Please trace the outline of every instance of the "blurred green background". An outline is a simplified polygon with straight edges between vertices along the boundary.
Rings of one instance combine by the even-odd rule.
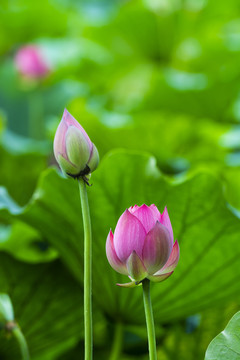
[[[182,252],[179,273],[168,283],[154,285],[156,324],[160,360],[203,359],[208,344],[224,327],[239,307],[240,293],[238,289],[239,264],[237,258],[239,254],[240,164],[240,2],[236,0],[137,0],[128,1],[112,0],[44,0],[37,2],[26,0],[0,0],[0,172],[0,293],[7,292],[12,299],[17,319],[24,330],[34,360],[54,360],[83,358],[82,290],[81,255],[76,238],[82,235],[79,205],[75,199],[70,201],[73,180],[64,180],[51,166],[56,166],[51,145],[65,106],[86,130],[98,149],[102,160],[101,169],[92,176],[93,187],[89,189],[96,240],[95,257],[104,257],[98,266],[103,270],[94,281],[95,331],[95,359],[147,359],[147,345],[142,308],[130,313],[141,296],[135,289],[115,289],[116,278],[105,259],[104,244],[109,227],[114,227],[123,210],[134,203],[155,202],[161,211],[167,205]],[[17,71],[15,57],[19,49],[27,45],[37,46],[50,70],[42,78],[27,78]],[[1,331],[0,359],[16,359],[18,350],[14,340]],[[166,310],[161,304],[162,295],[176,285],[180,288],[165,298]],[[121,351],[115,350],[113,332],[120,335]],[[126,303],[116,305],[116,299],[122,295]],[[132,295],[134,300],[128,310],[128,296]],[[221,238],[221,243],[215,245],[215,238]],[[68,240],[73,247],[66,251]],[[78,190],[74,187],[76,200]]]

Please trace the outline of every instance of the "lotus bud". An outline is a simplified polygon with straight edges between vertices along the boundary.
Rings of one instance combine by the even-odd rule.
[[[46,76],[49,72],[50,70],[49,65],[48,65],[46,60],[42,54],[40,49],[36,46],[29,45],[21,48],[20,48],[16,54],[15,59],[15,65],[19,73],[24,76],[31,79],[42,78]]]
[[[173,232],[167,208],[161,214],[155,205],[148,206],[144,204],[140,207],[136,205],[126,210],[119,219],[114,233],[110,230],[107,238],[106,247],[107,258],[113,269],[122,274],[128,275],[132,282],[125,284],[117,284],[121,286],[130,287],[137,285],[146,278],[152,281],[157,282],[163,281],[171,275],[178,263],[180,251],[178,241],[174,241]]]
[[[54,154],[57,161],[60,167],[65,174],[74,178],[84,177],[92,172],[97,168],[99,161],[99,156],[98,151],[96,147],[91,141],[84,129],[82,127],[69,112],[65,108],[62,119],[57,129],[54,140]]]

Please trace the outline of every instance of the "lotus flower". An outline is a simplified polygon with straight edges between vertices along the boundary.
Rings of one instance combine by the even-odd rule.
[[[40,78],[44,77],[48,74],[50,70],[48,65],[46,61],[41,53],[40,49],[36,46],[30,45],[23,47],[19,49],[15,57],[15,64],[17,69],[21,75],[34,79],[35,78]]]
[[[76,178],[86,175],[93,171],[97,168],[99,161],[99,155],[96,147],[91,141],[85,130],[65,108],[62,119],[57,129],[54,140],[54,153],[55,157],[63,172],[69,176]]]
[[[179,258],[179,245],[177,241],[174,242],[173,232],[167,208],[161,214],[155,205],[148,206],[144,204],[140,207],[136,205],[131,207],[124,212],[119,219],[114,234],[110,231],[107,238],[106,247],[106,252],[108,260],[113,269],[122,274],[128,275],[132,281],[131,283],[117,285],[128,287],[134,286],[140,283],[143,279],[147,278],[152,281],[157,282],[163,281],[171,275],[177,265]]]

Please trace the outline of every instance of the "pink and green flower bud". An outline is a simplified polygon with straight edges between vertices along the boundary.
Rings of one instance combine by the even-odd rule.
[[[155,205],[148,206],[144,204],[140,207],[136,205],[126,210],[121,216],[118,221],[114,234],[110,230],[106,244],[106,252],[108,260],[113,269],[122,274],[127,274],[133,283],[121,284],[121,286],[131,287],[138,284],[146,278],[152,281],[157,282],[163,281],[172,274],[178,262],[180,252],[178,242],[174,243],[173,232],[169,216],[166,207],[161,215]]]
[[[57,161],[59,165],[63,172],[67,175],[75,178],[79,177],[84,176],[92,172],[97,168],[99,161],[99,155],[96,147],[91,141],[86,132],[82,127],[65,108],[62,119],[57,129],[54,140],[54,154]]]

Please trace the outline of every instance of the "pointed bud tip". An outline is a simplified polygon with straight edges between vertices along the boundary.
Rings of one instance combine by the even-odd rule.
[[[65,120],[66,117],[70,115],[71,115],[67,109],[68,108],[64,108],[62,119],[63,120]]]

